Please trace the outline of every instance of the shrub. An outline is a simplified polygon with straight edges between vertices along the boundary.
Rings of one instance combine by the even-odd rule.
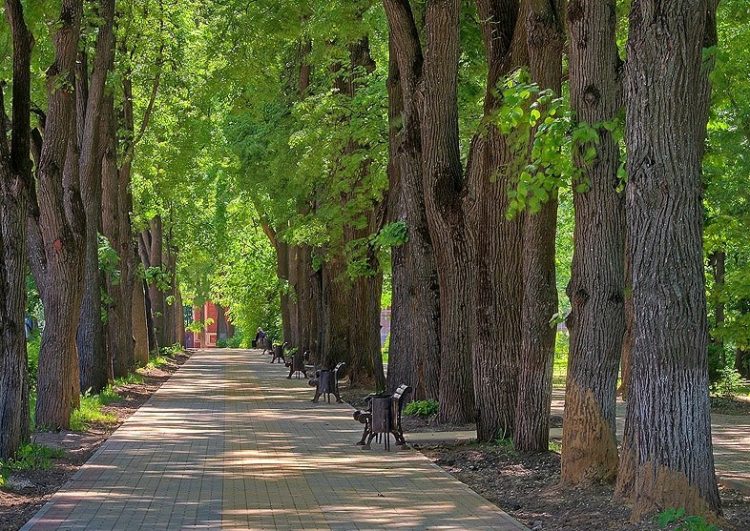
[[[421,400],[412,402],[405,406],[404,411],[405,415],[427,417],[438,413],[439,406],[438,400]]]
[[[228,345],[228,340],[226,339],[218,339],[216,345],[219,348],[226,348]]]
[[[235,335],[226,340],[227,346],[230,348],[242,348],[244,339],[241,333],[236,333]]]
[[[720,369],[720,375],[718,381],[711,386],[714,393],[727,400],[733,400],[737,395],[739,390],[742,386],[742,378],[738,371],[731,365],[727,365]]]

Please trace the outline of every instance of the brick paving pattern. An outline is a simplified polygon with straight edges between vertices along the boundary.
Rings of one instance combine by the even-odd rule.
[[[286,380],[284,366],[272,364],[257,351],[217,350],[198,352],[141,408],[120,427],[78,472],[23,529],[121,529],[125,530],[196,529],[525,529],[520,524],[415,451],[404,450],[387,453],[373,443],[373,451],[364,451],[354,445],[361,435],[360,425],[352,420],[348,405],[310,403],[314,391],[302,380]]]

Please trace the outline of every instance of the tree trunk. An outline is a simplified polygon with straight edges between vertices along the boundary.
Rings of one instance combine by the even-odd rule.
[[[5,0],[5,14],[11,29],[13,47],[13,98],[10,149],[6,140],[5,104],[3,90],[0,85],[0,455],[0,459],[11,459],[29,438],[27,360],[24,314],[26,305],[25,279],[27,198],[33,186],[30,153],[30,68],[33,38],[24,20],[23,8],[19,0]]]
[[[423,74],[423,100],[421,130],[425,210],[432,242],[440,242],[434,248],[440,289],[441,355],[441,367],[439,388],[440,406],[438,417],[441,423],[460,424],[473,421],[475,416],[472,374],[472,280],[474,273],[474,261],[473,248],[462,207],[462,190],[463,172],[460,158],[458,128],[457,83],[459,50],[459,24],[460,0],[449,1],[427,4],[425,21],[426,35],[426,51]]]
[[[414,396],[421,387],[418,380],[413,344],[414,331],[409,329],[414,318],[410,306],[411,277],[406,269],[406,252],[405,243],[391,248],[392,302],[388,360],[387,391],[393,393],[402,382],[414,388]],[[389,75],[387,85],[389,101],[389,157],[387,171],[389,179],[388,216],[390,221],[403,221],[408,224],[406,220],[400,169],[403,146],[401,133],[402,129],[403,99],[394,43],[391,36],[389,43]]]
[[[109,303],[107,307],[106,335],[107,353],[107,366],[109,377],[113,377],[116,371],[120,377],[122,371],[119,367],[132,339],[129,335],[129,331],[124,310],[126,305],[132,305],[132,297],[123,297],[123,286],[124,280],[123,267],[128,257],[120,255],[120,218],[119,195],[119,177],[117,163],[117,142],[116,135],[117,127],[114,114],[114,101],[112,95],[107,95],[102,115],[102,143],[106,151],[102,163],[102,200],[101,209],[102,233],[108,240],[112,248],[118,253],[119,261],[117,266],[120,275],[106,274],[106,287]]]
[[[506,218],[509,202],[508,191],[514,187],[516,176],[508,169],[517,166],[516,157],[526,157],[526,152],[514,149],[490,119],[488,130],[477,133],[472,141],[467,172],[469,191],[464,207],[470,220],[476,255],[474,288],[473,369],[477,410],[477,432],[479,441],[488,441],[513,434],[518,400],[518,377],[521,343],[523,295],[523,235],[525,215],[519,215],[510,220]],[[526,22],[517,2],[504,3],[491,0],[481,0],[477,2],[488,65],[488,73],[484,106],[485,117],[491,118],[501,102],[496,96],[497,87],[504,77],[527,62]]]
[[[79,116],[84,132],[80,149],[80,185],[85,214],[85,247],[83,295],[79,325],[77,333],[77,344],[80,361],[80,384],[82,389],[97,393],[107,385],[110,374],[104,338],[104,328],[101,317],[101,278],[99,270],[98,251],[99,245],[98,236],[102,220],[102,162],[107,145],[103,145],[102,138],[106,138],[107,120],[102,120],[105,103],[105,87],[107,78],[114,65],[114,34],[115,0],[100,0],[99,16],[102,20],[97,37],[93,68],[88,89],[84,116]],[[85,82],[88,75],[85,60],[80,74]]]
[[[350,325],[350,337],[349,341],[351,350],[349,371],[351,383],[355,386],[365,382],[373,382],[376,391],[385,391],[385,379],[382,360],[380,334],[380,319],[383,276],[382,271],[378,271],[371,276],[366,276],[355,279],[352,288],[352,299]]]
[[[349,363],[349,357],[351,350],[349,344],[349,322],[351,318],[349,307],[352,301],[352,295],[350,283],[346,277],[345,266],[341,257],[335,257],[324,265],[323,274],[323,297],[325,308],[324,312],[323,325],[326,329],[324,335],[325,342],[322,351],[322,366],[327,367],[334,367],[339,361]]]
[[[520,356],[519,383],[514,435],[514,446],[517,450],[527,452],[546,452],[549,448],[549,418],[551,402],[552,370],[556,332],[554,318],[558,308],[557,289],[555,275],[555,240],[557,216],[557,187],[551,191],[549,200],[542,205],[539,213],[528,213],[525,218],[523,249],[523,278],[522,343]],[[525,21],[531,78],[542,89],[552,90],[557,96],[561,93],[564,32],[562,26],[562,15],[552,2],[530,2],[530,10]]]
[[[397,133],[397,151],[391,154],[392,171],[398,173],[397,215],[407,223],[407,242],[393,251],[392,265],[394,289],[388,374],[389,388],[393,390],[404,382],[413,386],[415,399],[438,399],[440,374],[440,310],[439,287],[434,255],[425,213],[421,163],[422,156],[419,114],[414,97],[404,98],[403,93],[414,94],[417,73],[410,71],[403,77],[395,64],[391,72],[390,99],[402,101],[391,108],[392,124],[401,124],[401,131],[391,131],[391,136]],[[395,59],[398,53],[395,44],[391,44],[391,55]]]
[[[56,429],[68,427],[72,410],[77,407],[80,387],[75,337],[79,319],[85,234],[85,215],[80,197],[78,148],[75,132],[75,95],[71,87],[75,86],[75,64],[78,47],[82,9],[82,0],[63,0],[59,25],[54,37],[55,61],[47,72],[48,111],[38,167],[37,205],[33,205],[29,218],[30,230],[35,232],[34,242],[42,247],[30,251],[30,258],[45,310],[46,326],[41,344],[37,385],[36,422],[38,428]],[[65,77],[67,82],[61,84],[59,76]]]
[[[617,191],[618,182],[619,148],[610,132],[600,126],[596,160],[586,164],[578,152],[576,162],[589,189],[574,194],[575,218],[574,251],[571,280],[568,289],[572,307],[567,323],[570,333],[570,360],[568,368],[563,438],[562,481],[573,484],[614,480],[617,470],[617,443],[615,429],[615,414],[617,375],[624,328],[624,230],[625,222],[623,198]],[[616,44],[616,14],[614,1],[579,0],[569,5],[568,19],[571,36],[571,93],[573,108],[580,122],[591,125],[613,120],[621,107],[620,64]]]
[[[631,354],[633,346],[633,335],[634,313],[632,291],[632,269],[630,261],[630,255],[629,246],[626,236],[625,247],[625,272],[624,295],[624,313],[625,325],[622,345],[620,365],[621,384],[618,391],[621,395],[623,400],[627,400],[631,377]]]
[[[300,339],[299,304],[299,283],[298,278],[299,274],[298,257],[299,246],[293,245],[289,245],[288,250],[288,284],[289,288],[288,301],[290,324],[289,322],[290,331],[290,335],[284,339],[289,343],[289,348],[294,348],[299,346]]]
[[[137,366],[145,366],[149,360],[149,353],[148,332],[146,320],[146,307],[143,286],[142,282],[137,282],[133,284],[132,297],[132,325],[134,358]]]
[[[156,272],[158,278],[149,282],[149,296],[155,336],[160,347],[165,347],[169,345],[165,323],[165,298],[162,289],[163,285],[167,278],[166,271],[162,262],[163,252],[163,226],[161,216],[156,216],[150,222],[150,229],[147,231],[149,236],[147,249],[149,256],[149,267]]]
[[[707,364],[707,325],[702,233],[703,221],[701,167],[708,114],[710,61],[704,60],[703,49],[716,43],[715,0],[692,2],[681,0],[666,4],[653,0],[639,0],[631,9],[628,46],[627,95],[628,104],[626,141],[628,146],[627,225],[632,263],[633,301],[635,314],[631,390],[627,404],[626,427],[618,478],[618,495],[633,502],[633,519],[640,519],[649,512],[668,507],[683,507],[688,514],[711,514],[720,510],[712,449]]]
[[[175,286],[174,293],[174,302],[173,307],[174,325],[175,343],[183,347],[185,346],[185,331],[184,312],[181,291],[178,286]],[[230,328],[228,325],[227,330],[228,339],[231,337]]]

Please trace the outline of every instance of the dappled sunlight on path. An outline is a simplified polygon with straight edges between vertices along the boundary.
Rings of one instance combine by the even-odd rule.
[[[284,366],[270,364],[258,351],[218,350],[197,352],[157,393],[112,436],[60,492],[35,517],[24,529],[173,529],[196,528],[251,529],[367,529],[384,528],[523,529],[517,522],[413,450],[385,452],[377,444],[371,452],[355,446],[362,427],[351,419],[351,409],[345,404],[310,403],[314,391],[302,380],[286,380]]]

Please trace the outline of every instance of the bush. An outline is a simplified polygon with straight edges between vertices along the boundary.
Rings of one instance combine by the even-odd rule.
[[[405,406],[404,411],[405,415],[427,417],[437,414],[439,407],[438,401],[434,400],[422,400],[412,402]]]
[[[242,348],[244,339],[241,333],[238,332],[233,336],[229,338],[226,342],[229,348]]]
[[[168,346],[163,347],[159,350],[161,355],[169,357],[173,357],[183,352],[183,347],[179,343],[175,343],[175,344]]]
[[[217,348],[227,348],[228,344],[228,340],[226,339],[218,339],[216,344]]]
[[[742,379],[740,374],[732,365],[727,365],[720,369],[718,381],[712,385],[712,392],[727,400],[733,400],[737,395],[739,390],[742,386]]]

